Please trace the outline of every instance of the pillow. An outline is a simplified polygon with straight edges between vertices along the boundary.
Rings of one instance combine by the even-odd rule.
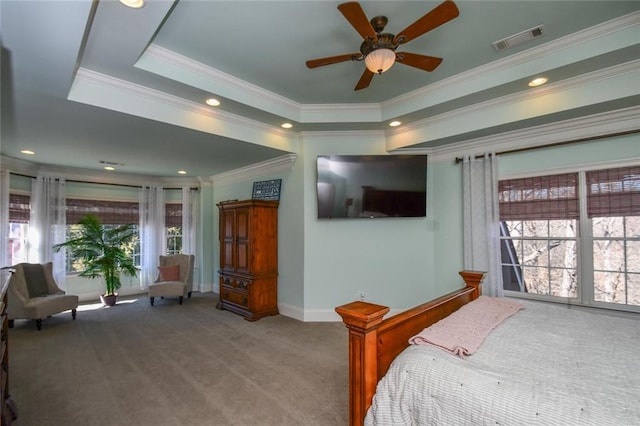
[[[25,263],[22,265],[28,292],[30,298],[44,296],[48,295],[49,291],[44,273],[44,270],[42,264],[33,264]]]
[[[166,266],[158,266],[159,274],[159,282],[168,281],[180,281],[180,267],[177,263],[176,265]]]

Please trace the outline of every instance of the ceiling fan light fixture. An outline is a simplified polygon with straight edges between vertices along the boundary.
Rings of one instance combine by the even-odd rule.
[[[380,48],[370,51],[366,56],[364,60],[367,67],[371,72],[381,74],[386,71],[390,69],[394,63],[396,58],[395,52],[393,50],[386,48]]]

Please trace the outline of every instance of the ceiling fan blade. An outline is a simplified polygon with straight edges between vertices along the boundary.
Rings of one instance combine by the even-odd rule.
[[[459,11],[454,2],[450,0],[446,0],[435,8],[416,21],[404,30],[398,33],[393,41],[401,44],[406,43],[427,32],[451,20],[459,15]]]
[[[439,66],[443,59],[438,57],[427,56],[423,55],[405,52],[397,52],[396,55],[396,62],[411,66],[420,69],[427,71],[432,71]]]
[[[373,78],[374,74],[373,72],[366,68],[365,69],[363,73],[354,90],[357,91],[368,87],[370,84]]]
[[[375,31],[361,6],[358,2],[346,2],[348,3],[343,3],[338,6],[339,10],[347,20],[353,27],[365,40],[369,38],[373,40],[377,40],[377,35]]]
[[[318,67],[332,64],[352,60],[356,60],[362,56],[361,53],[354,53],[350,54],[347,54],[328,57],[311,60],[306,61],[307,68],[314,68]]]

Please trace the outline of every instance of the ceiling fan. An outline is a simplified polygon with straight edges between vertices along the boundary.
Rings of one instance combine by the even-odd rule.
[[[432,71],[442,62],[442,58],[435,57],[406,52],[394,52],[398,47],[451,20],[459,15],[459,10],[453,1],[446,0],[413,23],[396,35],[382,32],[388,21],[386,16],[376,16],[369,21],[359,2],[347,2],[339,5],[338,9],[364,40],[360,47],[360,52],[340,55],[306,61],[307,68],[313,68],[348,61],[365,61],[366,67],[354,90],[360,90],[369,86],[375,73],[381,74],[389,69],[396,62],[427,71]]]

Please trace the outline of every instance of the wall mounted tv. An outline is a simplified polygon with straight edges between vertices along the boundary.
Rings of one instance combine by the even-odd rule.
[[[426,217],[427,155],[328,155],[317,157],[317,196],[318,218],[377,218],[400,217]]]

